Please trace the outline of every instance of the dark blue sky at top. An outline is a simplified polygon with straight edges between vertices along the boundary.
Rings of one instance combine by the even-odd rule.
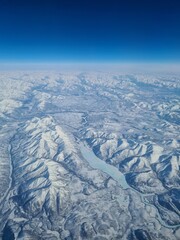
[[[0,0],[0,61],[44,61],[48,62],[67,61],[131,61],[174,61],[172,62],[180,61],[180,0],[174,0],[93,0]]]

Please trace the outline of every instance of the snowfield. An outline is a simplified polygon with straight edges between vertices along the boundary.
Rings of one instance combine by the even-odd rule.
[[[151,240],[177,240],[180,232],[180,137],[180,84],[179,77],[176,73],[148,74],[123,74],[116,71],[100,72],[87,71],[61,72],[56,71],[48,72],[44,71],[28,72],[0,72],[0,219],[0,239],[28,239],[77,240],[84,239],[107,240],[111,239],[138,240],[146,239]]]

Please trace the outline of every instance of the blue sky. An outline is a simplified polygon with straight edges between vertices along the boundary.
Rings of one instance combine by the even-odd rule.
[[[62,0],[2,0],[0,3],[0,62],[7,62],[74,62],[139,62],[180,62],[180,0],[123,0]]]

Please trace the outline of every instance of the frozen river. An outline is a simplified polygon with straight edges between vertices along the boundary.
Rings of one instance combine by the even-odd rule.
[[[118,182],[120,186],[124,189],[130,188],[126,181],[125,177],[117,168],[113,166],[108,164],[102,160],[97,157],[91,149],[87,147],[84,143],[81,142],[80,145],[80,149],[83,156],[88,162],[92,168],[97,169],[98,169],[103,172],[109,175],[113,179],[117,182]]]

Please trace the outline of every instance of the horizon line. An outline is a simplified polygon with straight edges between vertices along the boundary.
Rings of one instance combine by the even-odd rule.
[[[139,70],[150,71],[154,70],[157,71],[167,71],[180,72],[180,62],[171,62],[173,61],[167,62],[153,61],[149,62],[137,61],[108,61],[110,62],[104,61],[91,61],[89,62],[85,61],[81,62],[73,61],[36,61],[26,62],[28,61],[18,62],[11,61],[5,62],[1,62],[0,60],[0,71],[23,70],[44,70],[42,71],[51,70],[76,70],[118,70],[131,71],[136,70],[141,71]]]

